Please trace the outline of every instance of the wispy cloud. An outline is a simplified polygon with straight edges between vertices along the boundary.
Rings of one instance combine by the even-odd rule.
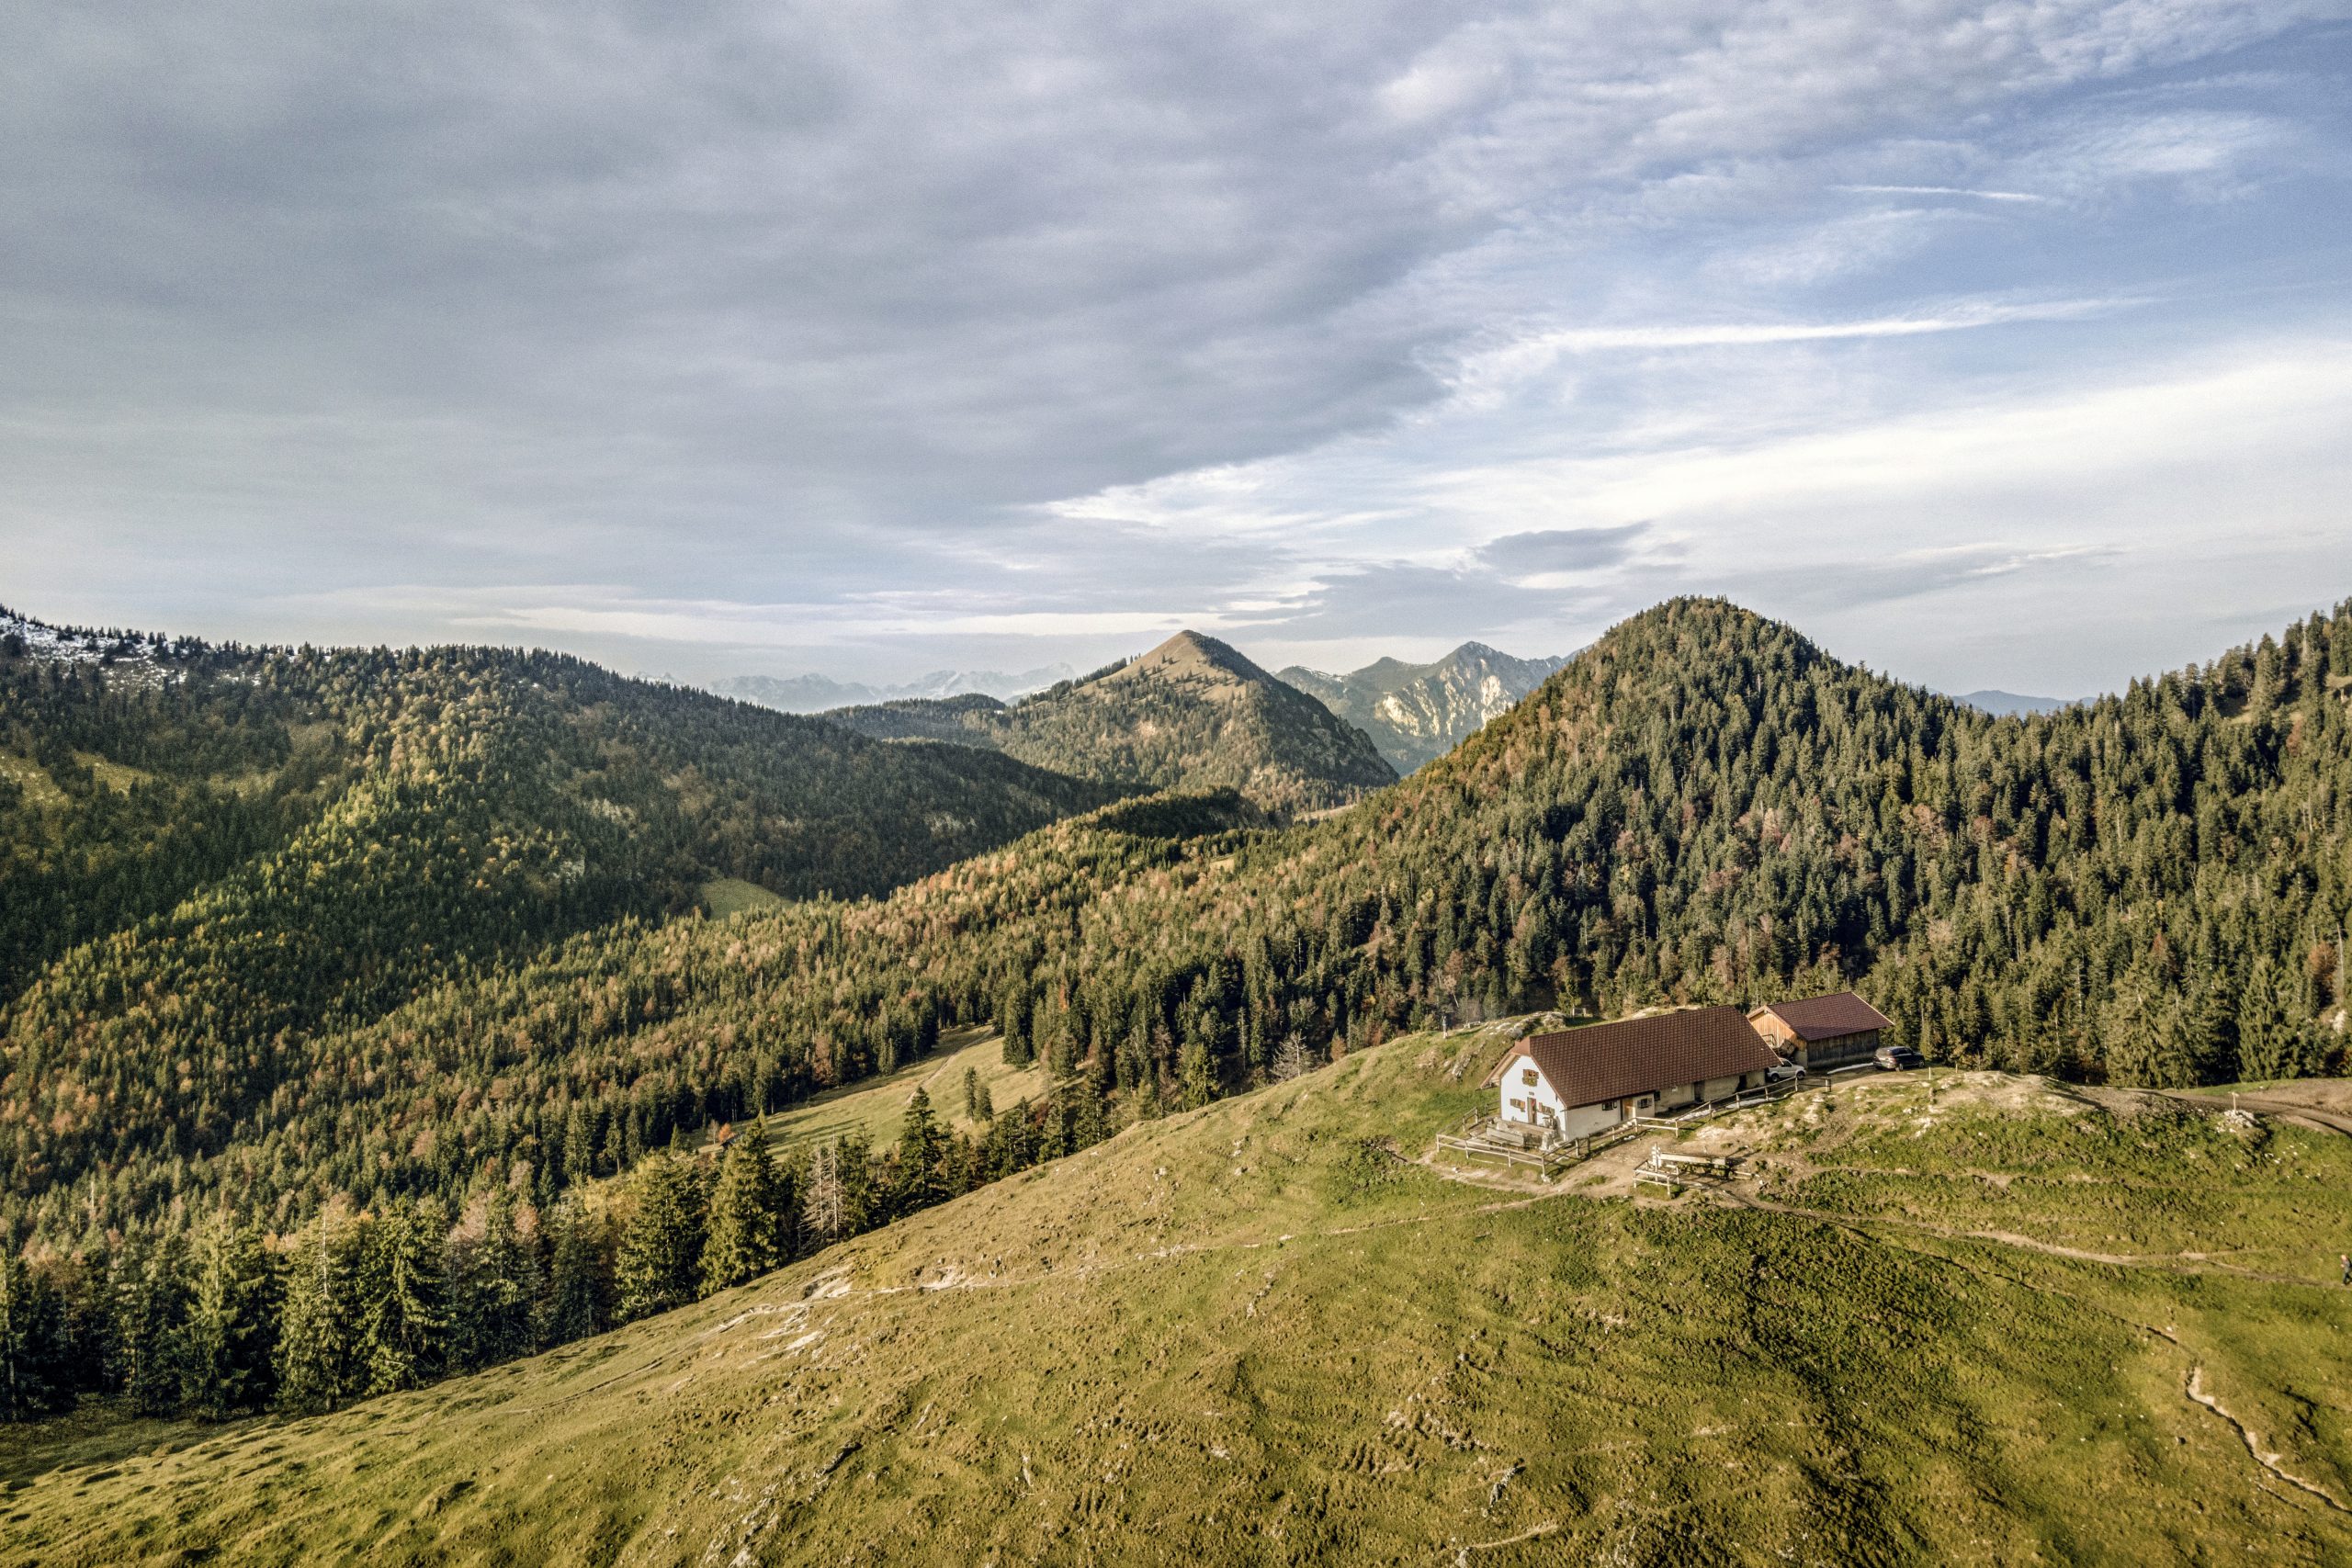
[[[1993,202],[2040,205],[2057,205],[2059,198],[2030,192],[1933,185],[1867,184],[1844,184],[1832,188],[1854,193],[1963,197]]]
[[[1962,301],[1923,313],[1825,321],[1715,321],[1693,323],[1651,323],[1561,328],[1536,333],[1464,356],[1453,378],[1457,387],[1487,394],[1497,385],[1545,373],[1563,356],[1612,353],[1743,348],[1853,340],[1916,337],[2032,322],[2075,321],[2126,309],[2142,301],[2119,298],[2060,299],[2030,302]]]

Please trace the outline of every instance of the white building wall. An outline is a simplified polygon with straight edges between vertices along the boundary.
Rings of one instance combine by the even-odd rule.
[[[1567,1107],[1531,1058],[1522,1055],[1507,1064],[1498,1089],[1498,1115],[1506,1123],[1550,1126],[1565,1138],[1589,1136],[1615,1125],[1623,1117],[1616,1103]]]
[[[1570,1109],[1560,1127],[1561,1135],[1570,1138],[1586,1137],[1604,1132],[1618,1124],[1623,1118],[1622,1112],[1615,1101]]]
[[[1499,1087],[1498,1116],[1504,1122],[1528,1125],[1558,1124],[1568,1111],[1549,1083],[1536,1067],[1532,1057],[1521,1055],[1507,1064]]]

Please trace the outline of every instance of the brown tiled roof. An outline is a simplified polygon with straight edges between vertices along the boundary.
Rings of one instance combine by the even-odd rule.
[[[1740,1010],[1727,1006],[1712,1006],[1532,1036],[1503,1065],[1521,1054],[1529,1055],[1566,1106],[1587,1105],[1769,1068],[1779,1060]]]
[[[1892,1021],[1857,995],[1849,991],[1802,999],[1768,1004],[1758,1011],[1771,1011],[1801,1039],[1809,1043],[1892,1028]]]

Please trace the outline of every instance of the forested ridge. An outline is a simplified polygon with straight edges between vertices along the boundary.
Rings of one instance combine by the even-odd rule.
[[[0,869],[5,869],[0,1028],[0,1178],[17,1198],[42,1191],[57,1171],[217,1149],[234,1122],[302,1075],[300,1041],[363,1025],[447,977],[532,954],[568,934],[690,909],[706,877],[738,876],[789,897],[872,895],[1116,793],[984,753],[884,747],[818,722],[615,676],[572,659],[477,649],[328,652],[169,647],[126,681],[96,665],[47,658],[0,644]]]
[[[253,1094],[204,1146],[158,1145],[108,1108],[136,1091],[184,1106],[246,1069],[199,1057],[120,1055],[110,1083],[11,1041],[5,1130],[11,1229],[36,1237],[25,1290],[53,1277],[52,1303],[104,1299],[108,1260],[231,1211],[244,1226],[316,1246],[321,1214],[476,1213],[495,1191],[551,1215],[583,1181],[617,1175],[684,1131],[757,1115],[924,1052],[948,1026],[993,1021],[1014,1057],[1043,1056],[1057,1086],[1048,1103],[1001,1118],[1015,1154],[964,1162],[967,1180],[1251,1085],[1426,1021],[1555,1005],[1606,1013],[1657,1001],[1743,1000],[1855,984],[1933,1059],[2158,1085],[2286,1076],[2342,1065],[2340,932],[2352,895],[2352,604],[2214,660],[2045,717],[1998,720],[1832,660],[1792,630],[1717,601],[1677,601],[1623,624],[1510,713],[1403,784],[1320,822],[1272,831],[1233,795],[1139,801],[1053,826],[865,903],[811,902],[732,920],[620,923],[440,981],[379,1021],[274,1040]],[[875,1179],[905,1180],[893,1156]]]

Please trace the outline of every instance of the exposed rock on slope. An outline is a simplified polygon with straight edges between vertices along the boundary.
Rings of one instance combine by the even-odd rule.
[[[1467,642],[1433,664],[1413,665],[1385,658],[1347,675],[1332,675],[1295,666],[1281,671],[1280,679],[1316,697],[1338,716],[1369,734],[1383,756],[1401,775],[1442,754],[1520,701],[1566,661],[1563,658],[1517,659],[1477,642]]]

